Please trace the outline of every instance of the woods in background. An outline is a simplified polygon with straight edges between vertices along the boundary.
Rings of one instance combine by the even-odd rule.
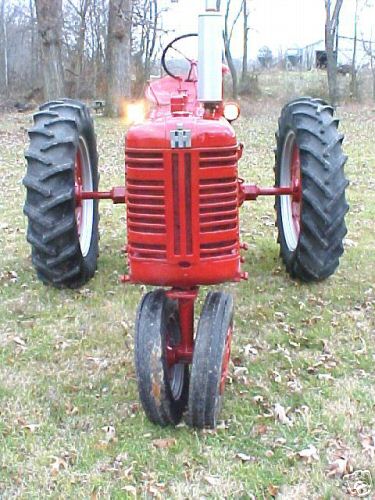
[[[119,111],[119,97],[128,97],[132,94],[139,95],[143,90],[145,82],[149,79],[162,29],[160,25],[160,8],[157,0],[19,0],[10,3],[0,0],[0,93],[4,96],[20,96],[24,99],[46,100],[64,96],[86,99],[99,96],[107,101],[106,111],[110,115],[117,115]]]
[[[0,94],[5,99],[11,97],[20,99],[26,102],[30,100],[40,101],[63,96],[85,99],[99,98],[106,101],[106,111],[110,116],[119,114],[119,97],[138,97],[142,95],[145,84],[152,74],[160,74],[159,58],[161,46],[166,42],[168,32],[163,27],[163,15],[176,0],[11,0],[0,0]],[[249,64],[248,53],[251,45],[252,9],[256,8],[256,0],[216,0],[224,16],[224,27],[223,34],[225,54],[230,71],[230,92],[235,99],[240,95],[248,95],[257,83],[258,73],[277,65],[285,69],[285,53],[276,59],[268,47],[259,48],[257,68]],[[325,52],[330,102],[338,103],[338,69],[339,18],[343,0],[319,0],[326,8],[325,33]],[[358,38],[357,27],[358,19],[370,1],[366,0],[355,0],[356,9],[354,22],[353,55],[348,73],[350,77],[350,97],[358,98],[356,54],[360,48],[366,52],[372,77],[373,95],[375,100],[375,42]],[[240,54],[233,55],[233,34],[241,32],[243,41]],[[266,49],[269,54],[269,62],[265,62],[264,56]]]

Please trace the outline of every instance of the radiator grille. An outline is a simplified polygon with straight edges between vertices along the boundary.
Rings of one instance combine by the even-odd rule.
[[[211,235],[214,241],[200,243],[200,257],[204,259],[231,256],[238,252],[238,239],[237,235],[238,227],[238,183],[236,174],[237,158],[237,152],[235,148],[212,151],[200,152],[200,170],[202,174],[199,184],[199,207],[200,233],[203,235]],[[225,177],[212,177],[211,173],[208,179],[204,173],[217,169],[223,171],[223,167],[230,167],[224,170],[229,172],[231,176]]]
[[[146,173],[145,168],[149,171],[161,170],[163,167],[163,157],[161,153],[145,152],[127,152],[126,157],[128,171],[127,182],[127,221],[131,244],[129,250],[130,255],[140,258],[150,259],[165,260],[167,255],[166,250],[166,244],[159,241],[166,235],[165,212],[165,187],[164,180],[160,179],[147,179],[143,178],[139,179],[137,175],[131,175],[131,172],[136,172],[140,170]],[[147,235],[147,243],[140,238],[137,242],[137,236]]]
[[[237,147],[226,148],[208,150],[159,152],[151,151],[126,151],[126,167],[128,243],[129,257],[146,262],[153,260],[180,266],[185,269],[200,260],[207,263],[222,258],[227,261],[239,257],[238,225]]]

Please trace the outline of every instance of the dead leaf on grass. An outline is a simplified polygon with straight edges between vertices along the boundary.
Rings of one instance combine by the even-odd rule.
[[[211,476],[208,475],[204,478],[207,483],[212,486],[218,486],[216,485],[220,484],[220,479],[219,477]]]
[[[375,459],[375,431],[371,431],[370,433],[367,433],[362,430],[359,435],[361,444],[364,450],[364,453],[368,454],[371,459]]]
[[[27,424],[22,425],[22,429],[25,429],[32,433],[36,433],[34,432],[41,426],[38,424],[29,423]]]
[[[127,493],[136,497],[137,495],[137,490],[135,486],[131,485],[126,485],[122,487],[121,490],[127,492]]]
[[[297,452],[297,456],[301,459],[307,463],[312,463],[314,460],[318,462],[319,458],[318,452],[315,446],[311,444],[309,444],[309,446],[301,451]]]
[[[240,452],[235,455],[235,456],[243,462],[251,462],[256,461],[256,457]]]
[[[317,377],[319,380],[323,380],[328,381],[334,380],[334,378],[331,374],[321,373],[323,374],[318,374]]]
[[[258,355],[258,350],[250,344],[248,344],[244,346],[243,351],[246,356],[252,356],[254,357]]]
[[[272,497],[276,497],[278,495],[279,491],[279,487],[272,484],[270,484],[267,489],[270,496]]]
[[[351,465],[349,461],[349,456],[341,455],[343,456],[338,456],[333,462],[329,464],[327,471],[327,476],[330,477],[343,477],[343,475],[350,473],[352,469]]]
[[[152,441],[152,443],[155,448],[162,449],[168,448],[176,444],[177,442],[178,441],[174,438],[165,438],[163,439],[156,439]]]
[[[274,415],[278,421],[279,420],[284,425],[292,426],[293,424],[291,419],[287,415],[287,411],[283,406],[278,403],[276,403],[274,407]]]
[[[61,470],[66,470],[68,467],[68,462],[62,458],[60,457],[53,457],[54,460],[51,466],[50,471],[51,476],[54,477],[58,475]]]
[[[22,338],[18,336],[14,336],[16,337],[13,337],[13,342],[18,346],[22,348],[26,348],[26,341]]]
[[[117,441],[116,435],[116,431],[114,426],[108,425],[109,426],[105,426],[101,429],[104,431],[105,435],[104,443],[106,443],[107,444],[112,442]]]
[[[263,424],[258,424],[260,425],[255,425],[252,430],[252,435],[258,436],[266,434],[268,432],[268,428],[267,426]]]

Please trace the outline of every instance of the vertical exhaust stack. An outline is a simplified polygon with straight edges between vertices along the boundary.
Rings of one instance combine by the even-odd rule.
[[[216,4],[216,0],[206,0],[206,10],[204,14],[199,15],[198,36],[198,100],[209,106],[222,101],[222,49],[223,45],[222,32],[222,15],[217,11]]]

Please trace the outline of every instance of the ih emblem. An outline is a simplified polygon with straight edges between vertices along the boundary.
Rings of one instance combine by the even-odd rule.
[[[189,130],[184,130],[183,128],[183,124],[177,124],[177,130],[171,130],[170,134],[171,140],[171,148],[190,148],[191,146],[191,131]]]

